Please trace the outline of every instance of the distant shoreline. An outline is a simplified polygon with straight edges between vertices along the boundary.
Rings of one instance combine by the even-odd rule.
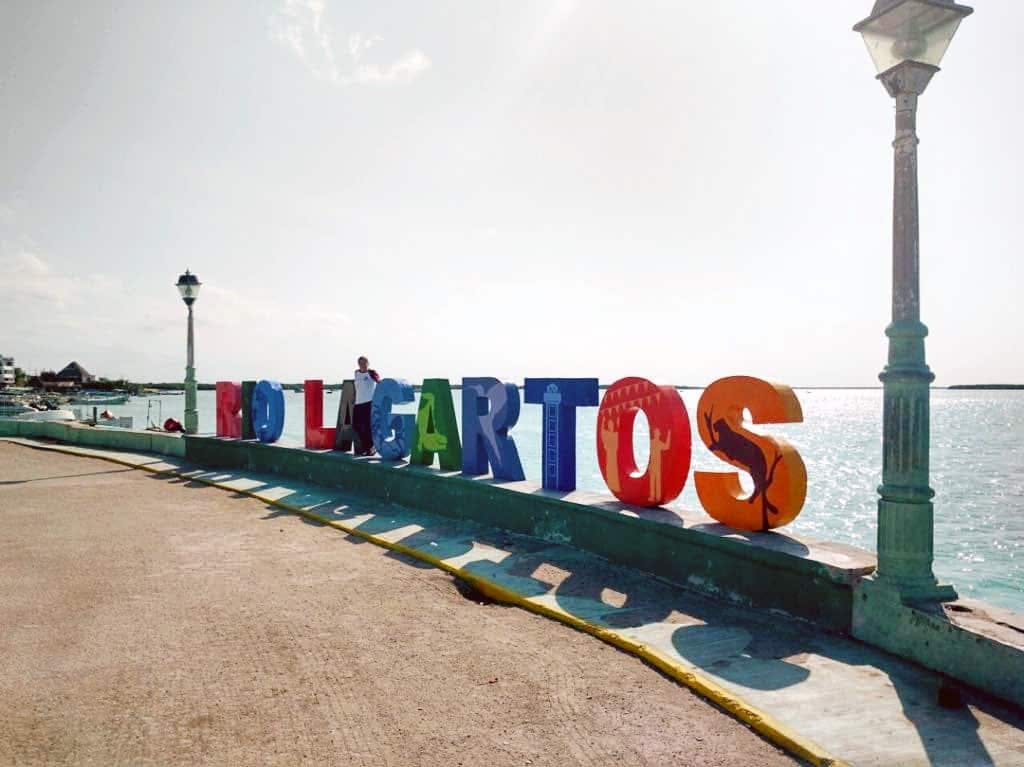
[[[952,390],[1024,390],[1024,384],[968,384],[964,385],[952,385],[946,388]]]

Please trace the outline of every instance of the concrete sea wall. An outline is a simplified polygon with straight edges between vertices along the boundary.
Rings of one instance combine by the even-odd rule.
[[[745,605],[781,610],[839,632],[850,632],[854,582],[874,569],[875,559],[871,553],[846,546],[795,538],[778,533],[748,534],[709,522],[705,516],[682,516],[663,510],[627,506],[607,497],[583,492],[563,493],[546,491],[531,482],[501,482],[397,462],[356,458],[336,452],[286,448],[255,442],[190,436],[186,440],[186,459],[201,466],[276,474],[345,490],[450,517],[470,519],[484,524],[577,547],[621,564]]]
[[[71,444],[154,453],[162,455],[184,457],[186,450],[185,440],[181,435],[106,427],[96,427],[74,422],[43,422],[0,418],[0,436],[53,439]]]
[[[745,533],[714,523],[701,514],[626,506],[603,494],[549,492],[530,482],[502,482],[398,462],[353,457],[347,454],[209,437],[192,437],[63,423],[45,423],[0,419],[0,437],[44,438],[77,445],[180,457],[197,466],[273,474],[334,488],[449,517],[468,520],[585,550],[605,559],[738,604],[780,611],[890,651],[1024,707],[1024,617],[970,600],[931,606],[904,605],[875,585],[875,555],[857,548],[778,533]]]

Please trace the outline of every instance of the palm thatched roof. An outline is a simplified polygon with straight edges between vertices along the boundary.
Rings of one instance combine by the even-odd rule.
[[[57,374],[57,379],[64,380],[89,381],[95,378],[76,361],[72,361]]]

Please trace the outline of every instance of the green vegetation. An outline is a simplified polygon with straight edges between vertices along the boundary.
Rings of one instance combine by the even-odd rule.
[[[971,384],[967,385],[955,385],[947,387],[951,390],[1024,390],[1024,384]]]
[[[140,394],[141,388],[138,384],[134,384],[126,379],[109,380],[105,379],[98,379],[82,386],[82,387],[90,390],[110,392],[111,391],[124,391],[133,394]]]

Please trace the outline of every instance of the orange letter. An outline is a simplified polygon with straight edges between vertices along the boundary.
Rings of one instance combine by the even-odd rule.
[[[701,503],[709,515],[727,526],[748,531],[764,531],[786,525],[798,516],[805,502],[807,477],[805,466],[798,452],[782,438],[755,434],[743,428],[743,409],[749,409],[754,423],[793,423],[803,421],[801,405],[790,387],[744,376],[735,376],[717,380],[706,389],[698,404],[698,430],[703,441],[714,454],[726,462],[749,473],[754,483],[753,493],[745,498],[737,473],[695,472],[695,486]]]

